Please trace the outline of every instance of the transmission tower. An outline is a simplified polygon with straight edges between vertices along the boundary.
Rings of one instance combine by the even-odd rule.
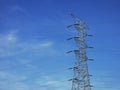
[[[68,40],[72,40],[72,39],[76,42],[77,48],[78,49],[70,51],[66,52],[69,53],[74,52],[76,57],[74,65],[74,67],[68,69],[72,69],[74,72],[73,78],[71,79],[68,80],[71,81],[72,81],[72,89],[70,90],[91,90],[92,85],[90,85],[90,76],[91,76],[88,71],[88,68],[87,61],[90,60],[92,61],[94,59],[90,59],[87,57],[86,50],[88,48],[94,48],[92,47],[87,46],[86,42],[86,38],[87,36],[91,36],[93,35],[88,35],[87,32],[88,27],[82,20],[75,16],[76,15],[71,14],[72,17],[74,21],[74,24],[72,25],[70,25],[66,28],[69,28],[74,27],[77,32],[77,35],[74,37],[66,39]]]

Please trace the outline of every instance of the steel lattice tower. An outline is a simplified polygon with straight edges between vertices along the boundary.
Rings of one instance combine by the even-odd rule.
[[[73,28],[75,28],[77,32],[77,36],[67,39],[68,40],[74,39],[74,42],[75,40],[77,46],[77,50],[68,51],[67,53],[69,53],[74,52],[76,57],[75,64],[74,62],[74,66],[73,68],[69,68],[69,69],[73,69],[74,73],[73,78],[68,81],[72,81],[72,90],[91,90],[92,85],[91,87],[90,82],[90,76],[91,76],[88,71],[88,67],[87,62],[89,60],[94,60],[92,59],[88,59],[87,55],[86,54],[86,48],[91,48],[93,47],[88,47],[86,43],[86,38],[87,36],[91,36],[93,35],[88,35],[87,32],[88,26],[81,20],[77,17],[72,14],[71,15],[74,20],[75,21],[73,25],[69,25],[67,28],[75,27]]]

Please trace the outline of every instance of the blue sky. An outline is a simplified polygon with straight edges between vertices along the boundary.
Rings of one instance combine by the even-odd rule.
[[[65,52],[76,48],[74,41],[66,42],[66,39],[75,35],[75,31],[66,30],[66,26],[74,23],[69,13],[73,13],[79,17],[87,23],[89,27],[88,33],[94,35],[94,37],[87,37],[87,44],[94,47],[94,49],[87,49],[87,53],[89,58],[93,58],[96,60],[93,62],[88,62],[89,66],[89,71],[93,76],[91,78],[91,82],[94,86],[91,90],[117,90],[120,88],[119,83],[120,85],[120,70],[119,72],[120,66],[120,29],[120,1],[118,0],[58,0],[0,0],[0,90],[60,90],[71,90],[71,82],[66,81],[73,77],[73,71],[68,71],[67,68],[72,67],[75,59],[74,54],[65,55]]]

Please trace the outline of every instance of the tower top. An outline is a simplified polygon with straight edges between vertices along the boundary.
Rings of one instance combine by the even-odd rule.
[[[84,21],[81,21],[83,20],[79,18],[72,13],[69,15],[71,15],[74,21],[74,25],[82,27],[87,30],[88,29],[89,29],[87,25]]]

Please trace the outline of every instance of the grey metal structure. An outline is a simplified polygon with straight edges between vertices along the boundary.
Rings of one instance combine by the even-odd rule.
[[[76,50],[69,51],[66,53],[69,53],[74,52],[76,57],[75,63],[73,68],[69,68],[69,69],[73,69],[74,73],[73,78],[71,79],[68,80],[71,81],[72,81],[72,90],[91,90],[92,85],[91,87],[90,82],[90,76],[92,75],[89,75],[87,61],[90,60],[94,60],[92,59],[88,59],[87,55],[86,54],[86,48],[94,48],[92,47],[87,46],[86,42],[86,38],[87,36],[91,36],[93,35],[88,35],[86,31],[87,31],[88,27],[84,22],[72,14],[70,15],[73,17],[74,21],[75,21],[73,25],[69,25],[67,28],[75,27],[73,28],[75,28],[77,32],[77,36],[70,38],[66,39],[69,40],[73,39],[76,43],[78,49]]]

